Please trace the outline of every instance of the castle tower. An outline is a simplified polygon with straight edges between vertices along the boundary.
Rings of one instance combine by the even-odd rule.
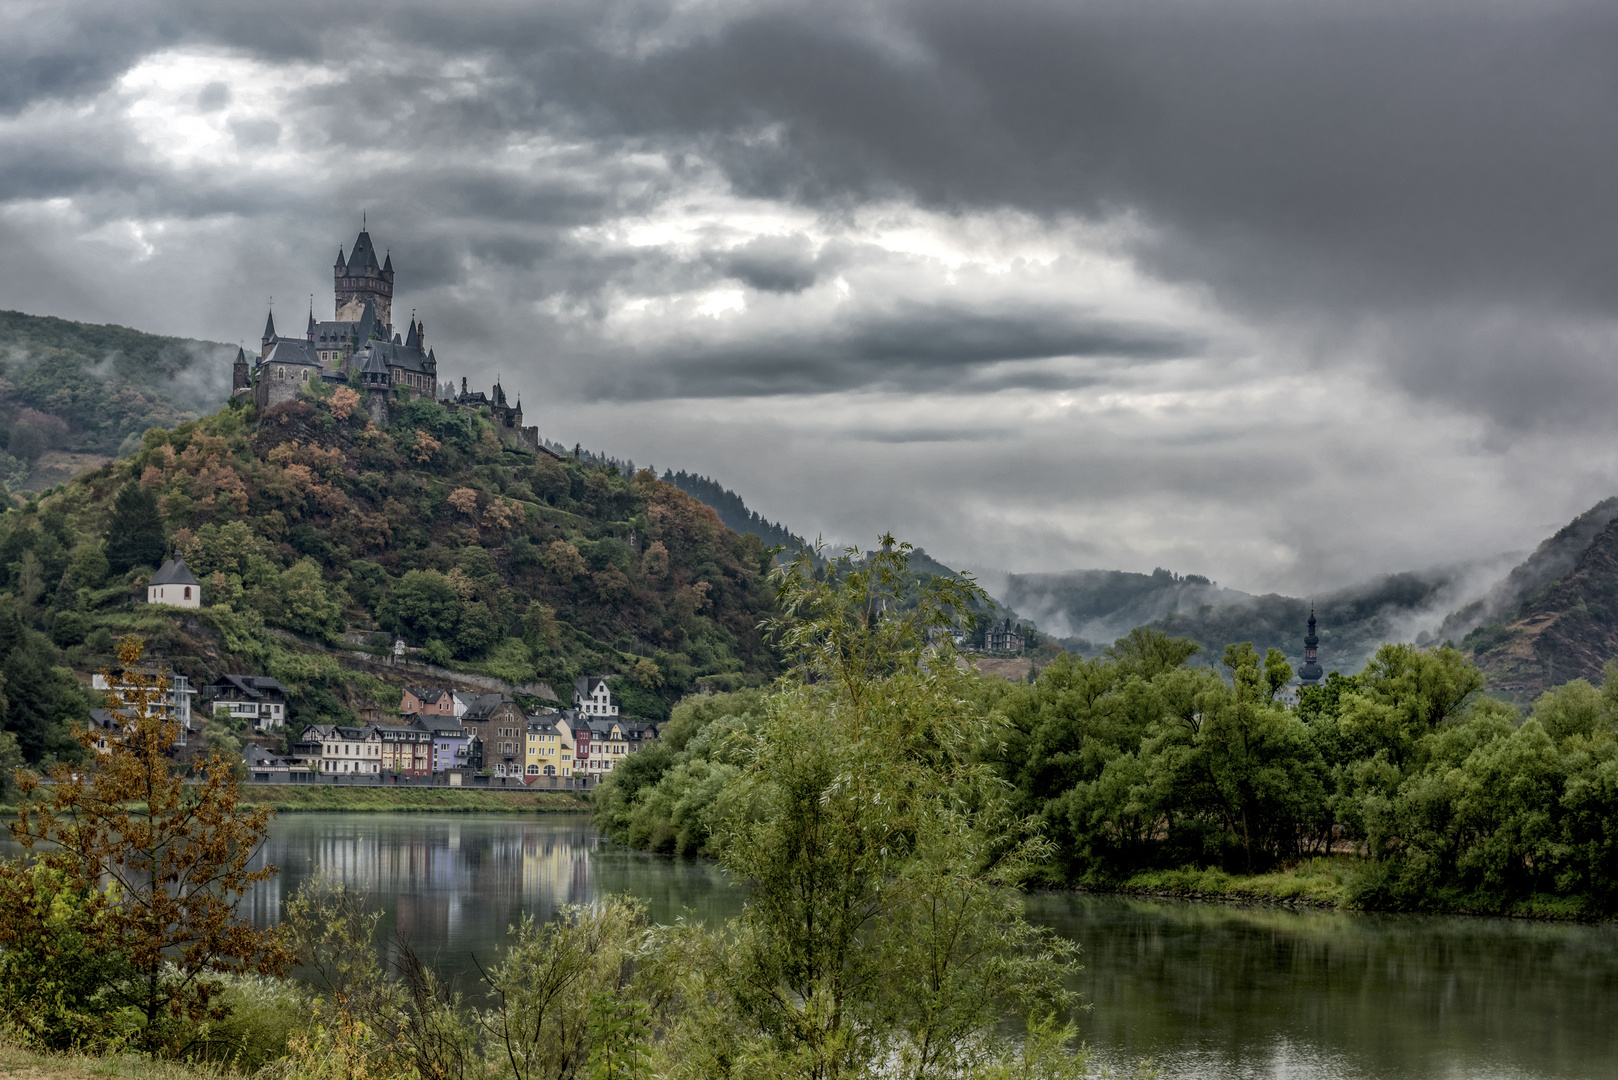
[[[1302,686],[1317,686],[1323,675],[1323,670],[1317,659],[1319,638],[1316,633],[1316,619],[1311,606],[1304,643],[1304,662],[1299,674]]]
[[[345,263],[340,249],[338,262],[334,267],[335,319],[340,322],[359,322],[367,302],[372,303],[377,319],[385,326],[387,335],[391,338],[391,305],[394,283],[394,275],[390,254],[382,265],[377,262],[369,233],[362,228]]]
[[[273,308],[268,315],[263,335],[261,341],[261,359],[267,356],[277,336],[273,320]]]
[[[249,365],[243,348],[239,347],[237,356],[234,360],[232,374],[232,397],[249,392],[251,388]]]

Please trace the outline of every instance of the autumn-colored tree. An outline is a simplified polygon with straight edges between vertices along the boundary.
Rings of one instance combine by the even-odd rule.
[[[333,416],[340,420],[347,420],[360,401],[359,394],[351,388],[345,387],[338,387],[333,393],[330,403],[330,410]]]
[[[129,975],[111,990],[116,998],[140,1015],[139,1042],[149,1050],[184,1051],[184,1031],[197,1021],[224,1016],[216,974],[238,972],[283,973],[292,959],[279,931],[256,928],[239,914],[238,905],[250,886],[275,876],[275,866],[251,869],[273,811],[241,808],[232,762],[214,754],[199,766],[195,782],[187,784],[168,755],[180,734],[178,720],[160,709],[168,683],[161,675],[141,671],[142,642],[126,637],[119,651],[120,672],[106,671],[121,731],[90,767],[63,764],[52,768],[48,785],[35,773],[20,771],[16,779],[24,794],[11,834],[68,889],[81,894],[99,892],[106,900],[98,929],[105,945],[127,958]],[[20,862],[0,865],[0,874],[19,875],[32,872]],[[88,732],[80,734],[87,749],[94,745]]]

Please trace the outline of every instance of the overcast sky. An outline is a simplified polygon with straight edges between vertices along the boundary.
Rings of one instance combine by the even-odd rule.
[[[1618,487],[1618,5],[1535,2],[1026,3],[428,2],[377,4],[7,0],[0,4],[0,307],[218,340],[257,340],[270,295],[284,330],[300,328],[309,299],[331,318],[331,263],[365,213],[396,268],[395,322],[416,309],[447,378],[502,379],[546,437],[716,477],[764,515],[809,535],[864,543],[887,528],[948,562],[1016,571],[1167,566],[1247,590],[1313,592],[1370,574],[1525,548]]]

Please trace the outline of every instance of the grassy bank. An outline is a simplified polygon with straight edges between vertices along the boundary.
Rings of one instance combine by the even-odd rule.
[[[1364,911],[1485,916],[1574,921],[1604,921],[1612,918],[1607,910],[1587,896],[1539,894],[1506,902],[1496,896],[1443,889],[1411,897],[1375,884],[1386,877],[1386,868],[1363,858],[1352,856],[1309,859],[1282,870],[1258,875],[1232,875],[1221,870],[1188,868],[1145,872],[1134,875],[1112,891],[1127,894],[1226,903],[1254,903]]]
[[[47,1054],[20,1048],[0,1040],[0,1077],[14,1077],[20,1080],[90,1080],[94,1078],[117,1077],[132,1080],[211,1080],[229,1074],[209,1065],[192,1066],[172,1061],[156,1060],[132,1054],[124,1055]]]
[[[482,790],[443,788],[340,787],[321,785],[243,785],[242,802],[248,805],[269,805],[281,813],[323,811],[371,812],[573,812],[589,810],[589,802],[582,793],[558,791]]]
[[[1218,869],[1189,868],[1139,873],[1128,879],[1120,888],[1122,892],[1228,902],[1254,902],[1323,907],[1347,906],[1352,884],[1361,871],[1362,860],[1347,856],[1310,859],[1283,870],[1259,875],[1232,875]]]

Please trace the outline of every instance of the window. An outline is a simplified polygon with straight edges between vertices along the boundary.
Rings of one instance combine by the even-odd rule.
[[[532,765],[529,765],[527,769],[529,775],[539,775],[539,766],[536,764]]]
[[[184,587],[183,598],[185,599],[191,599],[191,587]]]

